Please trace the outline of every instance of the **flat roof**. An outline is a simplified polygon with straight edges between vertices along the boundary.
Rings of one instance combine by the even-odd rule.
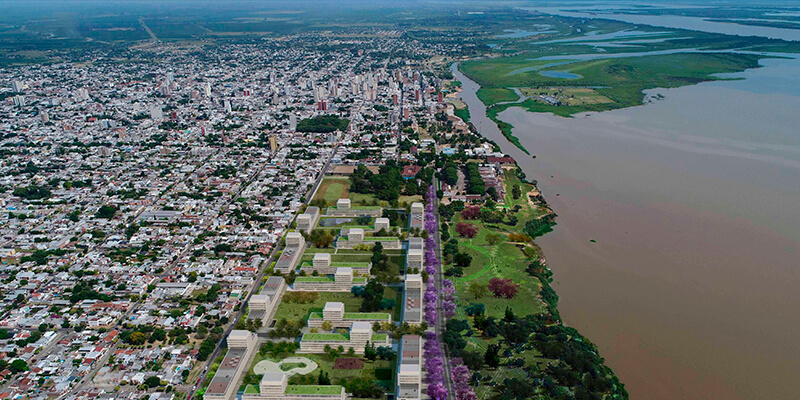
[[[285,394],[294,395],[340,395],[342,391],[343,387],[336,385],[292,385],[287,387]]]
[[[349,342],[350,338],[350,334],[332,333],[305,333],[302,337],[301,341],[336,341]]]
[[[233,380],[237,370],[243,361],[242,358],[246,353],[246,349],[232,348],[229,349],[224,358],[207,389],[205,393],[224,395],[230,385],[234,383]]]

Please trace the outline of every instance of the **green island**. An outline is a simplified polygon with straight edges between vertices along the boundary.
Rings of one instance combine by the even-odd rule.
[[[459,65],[460,71],[480,85],[477,96],[487,107],[487,117],[494,121],[508,140],[530,155],[512,134],[513,126],[501,120],[498,115],[510,107],[520,107],[531,112],[550,113],[567,118],[579,113],[606,111],[636,106],[661,99],[660,95],[646,96],[645,90],[678,87],[718,80],[737,79],[722,74],[733,73],[759,67],[760,60],[779,56],[759,53],[765,51],[800,52],[800,46],[792,42],[773,39],[734,36],[630,24],[599,19],[590,20],[540,15],[531,17],[517,27],[523,29],[535,20],[552,27],[550,33],[520,38],[505,38],[501,35],[489,36],[485,40],[492,45],[483,56],[470,58]]]

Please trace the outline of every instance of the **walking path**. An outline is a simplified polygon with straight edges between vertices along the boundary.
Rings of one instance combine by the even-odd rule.
[[[277,362],[269,360],[263,360],[261,361],[253,367],[253,373],[257,375],[262,375],[271,372],[282,372],[289,376],[296,374],[305,375],[312,372],[317,369],[318,365],[317,363],[305,357],[290,357]],[[281,369],[281,366],[285,364],[301,364],[299,363],[305,364],[305,367],[296,367],[285,371]]]

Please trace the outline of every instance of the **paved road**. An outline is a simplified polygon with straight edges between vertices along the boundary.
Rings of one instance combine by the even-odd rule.
[[[153,32],[146,24],[143,17],[138,19],[139,24],[141,25],[152,39],[154,42],[158,42],[159,40],[155,34]]]
[[[435,328],[436,336],[439,341],[441,347],[444,355],[444,380],[448,393],[447,400],[455,400],[455,394],[452,383],[450,368],[450,358],[447,347],[444,343],[443,336],[446,323],[446,319],[444,311],[442,307],[442,296],[438,296],[437,301],[437,319]],[[438,210],[438,200],[434,204],[434,213],[437,223],[437,231],[434,237],[436,242],[438,259],[442,260],[441,248],[442,249],[440,232],[438,230],[441,225]],[[443,266],[439,267],[435,275],[435,285],[438,292],[442,294],[443,282],[443,273],[442,275]],[[433,186],[438,188],[438,181],[434,177]]]

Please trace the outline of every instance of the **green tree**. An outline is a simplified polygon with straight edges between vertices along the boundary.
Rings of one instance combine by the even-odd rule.
[[[476,282],[471,282],[468,287],[467,290],[476,300],[487,295],[489,291],[487,285]]]
[[[158,341],[162,341],[166,339],[166,331],[160,328],[156,328],[151,334],[150,339],[151,342]]]
[[[111,219],[112,219],[118,210],[117,206],[111,205],[102,205],[98,210],[95,215],[96,218]]]
[[[27,364],[24,360],[20,359],[15,359],[17,360],[12,361],[9,366],[9,370],[14,374],[28,370],[28,368]]]
[[[330,385],[331,381],[327,373],[327,372],[321,370],[318,376],[318,377],[317,381],[318,385]]]
[[[515,184],[512,188],[511,194],[512,194],[513,199],[519,199],[521,196],[521,189],[519,185],[517,184]]]
[[[139,345],[144,344],[146,340],[146,336],[144,333],[140,332],[134,332],[129,335],[128,343],[134,345]]]
[[[364,357],[371,361],[375,361],[378,356],[376,349],[373,343],[367,342],[367,343],[364,350]]]
[[[154,388],[160,386],[161,382],[160,380],[161,379],[156,376],[151,376],[147,378],[146,378],[144,382],[144,384],[148,386],[150,388]]]
[[[485,364],[490,368],[497,368],[500,363],[500,359],[499,355],[500,345],[498,344],[490,344],[488,347],[484,357]]]

